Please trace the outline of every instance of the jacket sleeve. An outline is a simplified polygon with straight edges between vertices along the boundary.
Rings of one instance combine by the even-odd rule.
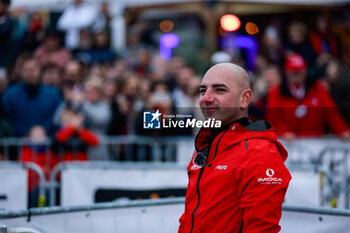
[[[76,132],[75,128],[72,126],[68,126],[64,127],[58,131],[57,130],[56,137],[57,141],[59,141],[61,143],[66,143],[69,139],[73,137]]]
[[[99,144],[99,140],[97,136],[91,131],[87,129],[84,128],[80,130],[78,134],[79,134],[79,138],[84,142],[90,146],[97,146]]]
[[[287,188],[291,177],[287,169],[284,164],[275,144],[265,140],[256,140],[252,139],[248,141],[249,145],[247,151],[246,160],[238,172],[240,207],[242,211],[243,225],[243,233],[252,233],[263,232],[276,233],[280,231],[279,223],[282,212],[282,205]]]

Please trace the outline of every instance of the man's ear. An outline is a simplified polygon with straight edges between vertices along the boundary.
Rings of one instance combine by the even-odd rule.
[[[240,108],[243,109],[249,108],[248,107],[251,101],[252,97],[252,90],[250,89],[244,89],[241,93],[241,101],[240,106],[241,104]]]

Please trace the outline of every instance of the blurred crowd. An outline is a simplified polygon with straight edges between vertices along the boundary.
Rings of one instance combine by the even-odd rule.
[[[193,110],[197,105],[199,96],[198,89],[202,76],[180,56],[175,55],[169,60],[162,59],[157,49],[149,45],[134,26],[125,51],[114,51],[111,47],[110,15],[108,11],[108,3],[102,3],[99,9],[81,0],[76,0],[60,14],[55,27],[45,28],[45,21],[38,12],[31,13],[25,32],[14,47],[13,20],[8,11],[10,0],[0,0],[0,115],[0,137],[29,137],[38,127],[42,137],[50,137],[62,142],[71,137],[77,137],[93,145],[98,144],[98,140],[101,135],[155,134],[162,135],[193,135],[192,130],[169,130],[151,131],[142,129],[142,113],[144,109],[159,109],[163,113],[180,113],[198,115],[198,111]],[[335,25],[328,16],[321,13],[311,28],[304,21],[292,19],[286,26],[288,35],[285,41],[281,40],[280,26],[273,23],[262,30],[259,45],[259,52],[256,58],[256,69],[250,71],[252,85],[254,96],[251,112],[251,118],[267,118],[287,139],[292,140],[299,136],[312,136],[333,133],[349,138],[348,125],[350,121],[350,43],[349,18]],[[235,62],[244,66],[245,62],[244,58],[233,54],[228,51],[220,51],[212,56],[211,64],[221,61]],[[318,110],[312,114],[312,109]]]

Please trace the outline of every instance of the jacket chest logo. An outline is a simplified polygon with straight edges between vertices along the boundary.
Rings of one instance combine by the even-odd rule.
[[[218,165],[214,168],[217,170],[225,170],[229,167],[226,165]]]

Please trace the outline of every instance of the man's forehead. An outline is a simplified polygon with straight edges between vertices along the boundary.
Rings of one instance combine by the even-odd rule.
[[[207,72],[204,76],[201,85],[211,86],[215,84],[223,84],[230,88],[236,88],[234,87],[243,88],[249,88],[249,78],[247,73],[240,67],[236,65],[232,64],[219,64],[214,66],[210,69]]]
[[[224,75],[205,75],[203,79],[202,80],[201,85],[206,86],[228,86],[226,87],[234,86],[236,85],[234,79],[228,75],[226,74],[222,74]]]

